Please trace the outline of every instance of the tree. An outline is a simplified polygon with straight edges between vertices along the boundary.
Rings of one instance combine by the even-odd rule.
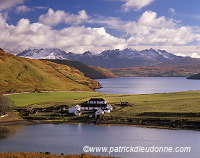
[[[5,52],[4,51],[1,47],[0,50],[1,52]]]
[[[13,106],[15,105],[14,102],[2,94],[0,94],[0,116],[6,114],[6,113],[11,111]]]

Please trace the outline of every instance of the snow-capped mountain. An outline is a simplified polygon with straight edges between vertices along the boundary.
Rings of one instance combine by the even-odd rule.
[[[148,49],[140,51],[127,48],[123,50],[116,49],[114,50],[106,50],[99,54],[92,54],[94,53],[88,51],[82,54],[76,54],[71,52],[67,53],[66,52],[59,49],[54,48],[52,49],[32,49],[26,50],[16,56],[20,56],[35,59],[65,59],[75,61],[79,61],[84,63],[88,65],[98,66],[106,68],[122,68],[138,66],[152,66],[173,60],[182,58],[184,57],[177,56],[173,54],[169,53],[164,50],[160,50]]]
[[[34,59],[65,59],[67,58],[66,53],[66,52],[61,50],[57,48],[48,48],[44,49],[29,49],[22,52],[16,55],[18,56]]]
[[[117,49],[115,50],[108,50],[104,51],[101,53],[96,55],[90,52],[86,52],[82,54],[80,54],[68,53],[68,57],[66,57],[70,60],[73,60],[80,61],[88,65],[101,66],[99,67],[110,68],[122,68],[140,66],[152,66],[160,64],[176,59],[182,58],[184,57],[177,56],[167,52],[163,50],[159,50],[149,49],[140,51],[136,50],[128,49],[129,48],[122,50]]]

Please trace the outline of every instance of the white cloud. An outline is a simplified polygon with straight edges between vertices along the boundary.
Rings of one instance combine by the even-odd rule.
[[[88,22],[100,24],[107,27],[117,30],[124,33],[126,38],[129,45],[138,45],[142,44],[149,45],[181,45],[188,44],[192,42],[199,42],[200,40],[200,28],[198,27],[191,27],[181,26],[177,20],[172,19],[168,19],[164,16],[158,17],[156,12],[150,11],[146,11],[139,17],[138,21],[122,21],[122,20],[118,18],[106,17],[97,17],[93,18]]]
[[[135,10],[133,11],[138,11],[145,7],[149,5],[156,0],[104,0],[107,1],[112,1],[110,2],[115,1],[119,1],[123,2],[122,9],[122,11],[127,12],[133,9]]]
[[[77,15],[71,14],[68,13],[67,16],[66,15],[64,22],[65,20],[65,23],[73,25],[77,25],[82,23],[86,21],[90,18],[87,14],[88,13],[84,10],[80,11],[79,11]]]
[[[158,28],[169,27],[173,27],[177,24],[172,20],[167,20],[164,16],[158,17],[157,18],[157,13],[152,11],[145,11],[141,16],[138,21],[139,26],[140,25],[154,27]]]
[[[129,48],[140,50],[142,50],[152,48],[156,50],[166,50],[166,51],[174,54],[180,56],[188,56],[196,58],[200,58],[200,50],[196,45],[182,46],[172,46],[174,45],[163,46],[147,45],[143,46],[145,45],[136,45],[138,46],[133,46]]]
[[[84,10],[80,11],[76,14],[70,14],[60,10],[55,11],[49,8],[48,13],[44,14],[39,17],[40,22],[32,23],[27,19],[23,19],[19,20],[16,26],[7,24],[5,18],[0,13],[0,48],[6,49],[10,49],[12,52],[17,53],[29,48],[49,48],[56,47],[64,50],[68,52],[71,51],[77,53],[81,53],[85,51],[99,52],[105,49],[123,49],[127,47],[134,47],[144,45],[148,46],[148,48],[153,47],[163,48],[179,55],[190,55],[194,57],[199,57],[200,49],[194,48],[193,45],[200,45],[200,27],[191,27],[181,26],[175,19],[168,19],[164,16],[158,17],[156,13],[152,11],[147,11],[142,14],[137,21],[124,21],[119,18],[113,17],[93,16],[89,16]],[[115,30],[124,35],[123,38],[113,36],[106,31],[107,27]],[[59,30],[54,29],[50,26],[54,26],[60,23],[64,23],[71,24],[71,27],[66,27]],[[103,26],[94,28],[77,25],[85,22],[88,24],[98,24]]]
[[[39,21],[44,24],[47,25],[54,26],[58,24],[63,22],[67,24],[73,25],[77,25],[80,24],[89,19],[89,17],[86,12],[85,10],[79,11],[78,14],[73,14],[67,13],[64,11],[60,10],[54,11],[51,7],[48,11],[48,13],[44,14],[39,17]]]
[[[88,20],[87,19],[87,23],[96,24],[98,24],[108,28],[117,29],[115,30],[119,29],[117,30],[121,29],[119,28],[124,29],[120,26],[124,25],[125,22],[120,19],[121,18],[113,17],[109,17],[99,16],[100,15],[92,17]]]
[[[4,28],[2,27],[6,25],[6,20],[3,15],[4,14],[0,13],[0,28]]]
[[[126,2],[122,5],[123,12],[124,10],[126,12],[132,10],[130,9],[135,9],[133,10],[137,11],[143,8],[144,7],[145,7],[151,4],[154,0],[121,0]]]
[[[3,10],[5,10],[13,7],[20,4],[23,4],[25,0],[0,0],[0,11]]]
[[[145,11],[141,16],[137,22],[136,21],[132,22],[127,22],[124,26],[125,31],[126,29],[126,34],[130,37],[128,41],[130,45],[145,44],[166,45],[182,45],[187,44],[194,41],[199,41],[199,37],[200,35],[198,34],[193,33],[193,31],[190,27],[180,26],[173,20],[168,20],[164,17],[157,17],[157,13],[150,11]]]
[[[71,51],[77,53],[82,53],[89,50],[95,52],[100,51],[103,49],[121,49],[126,48],[126,40],[119,38],[113,36],[107,33],[104,27],[98,28],[89,28],[82,26],[83,27],[78,27],[73,26],[58,30],[53,29],[49,26],[41,23],[32,23],[27,19],[23,19],[19,20],[16,26],[7,24],[5,19],[0,15],[0,30],[1,34],[0,39],[0,48],[6,49],[10,49],[14,53],[18,53],[26,49],[31,48],[50,48],[54,47],[59,48],[66,51]]]
[[[22,5],[21,6],[17,6],[16,9],[16,13],[24,13],[32,11],[33,9],[30,8],[26,6]]]
[[[54,11],[54,10],[50,8],[48,11],[48,13],[44,14],[43,14],[39,17],[39,21],[44,24],[47,25],[53,26],[58,24],[64,21],[64,19],[66,15],[66,13],[64,11],[60,10]]]

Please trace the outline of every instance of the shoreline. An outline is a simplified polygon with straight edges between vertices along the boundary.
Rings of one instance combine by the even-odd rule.
[[[3,158],[15,158],[20,157],[24,158],[33,157],[48,158],[46,157],[51,158],[120,158],[118,157],[112,156],[106,155],[108,156],[95,155],[88,153],[84,153],[84,152],[81,154],[66,154],[62,153],[59,155],[60,154],[55,154],[45,151],[47,152],[0,152],[0,157]]]
[[[56,92],[86,92],[95,93],[99,93],[95,91],[61,91],[57,90],[59,91],[54,90],[50,90],[48,91],[43,91],[35,92],[29,91],[25,92],[27,91],[22,92],[12,93],[3,93],[4,96],[15,95],[24,94],[37,93],[43,93]],[[99,88],[94,88],[94,90],[97,89],[103,88],[101,87]]]
[[[87,122],[75,120],[63,121],[65,120],[15,120],[11,121],[3,122],[0,122],[0,127],[7,126],[23,125],[25,126],[29,125],[46,124],[85,124],[103,126],[131,126],[145,128],[163,129],[174,130],[193,130],[198,131],[200,130],[200,122],[198,122],[199,125],[195,126],[195,124],[191,124],[188,126],[182,126],[180,125],[176,126],[176,124],[163,125],[155,124],[134,123],[126,122],[121,122],[97,121],[89,121]]]

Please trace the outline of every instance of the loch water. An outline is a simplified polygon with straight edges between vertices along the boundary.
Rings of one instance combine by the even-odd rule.
[[[100,92],[106,94],[144,94],[161,93],[176,92],[183,91],[200,90],[200,80],[196,80],[186,79],[186,77],[122,77],[118,78],[98,79],[96,80],[99,81],[103,88],[98,89],[95,91]]]
[[[162,129],[146,128],[130,126],[102,126],[82,124],[77,125],[61,124],[37,124],[39,125],[21,126],[9,126],[8,129],[0,130],[0,152],[14,151],[19,152],[19,151],[30,152],[46,152],[46,151],[57,154],[79,154],[83,153],[84,146],[95,147],[153,147],[171,147],[174,149],[177,147],[190,147],[192,151],[188,152],[144,152],[112,152],[110,155],[113,156],[118,156],[128,158],[158,158],[180,158],[199,157],[200,153],[200,131],[184,130],[172,130]],[[96,152],[90,154],[101,155],[108,155],[110,154],[106,152]]]

